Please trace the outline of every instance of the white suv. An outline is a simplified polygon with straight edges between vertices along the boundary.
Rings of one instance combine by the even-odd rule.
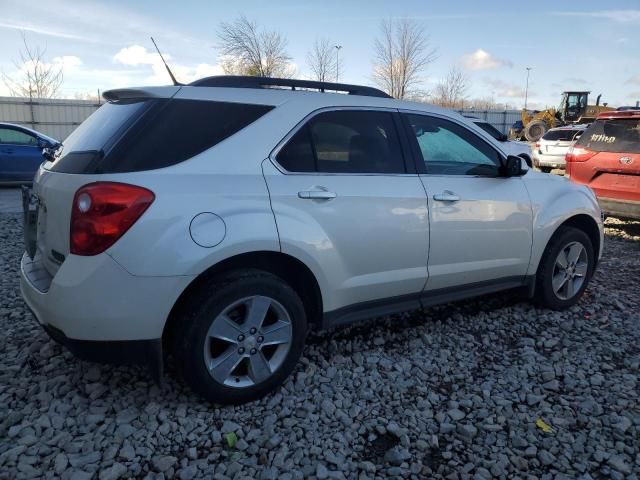
[[[113,90],[103,94],[108,101],[67,139],[53,162],[44,163],[36,175],[32,192],[24,191],[26,251],[21,264],[21,288],[24,299],[46,331],[80,357],[100,361],[144,363],[160,378],[164,356],[171,352],[190,386],[209,400],[220,403],[240,403],[261,397],[282,383],[296,365],[309,330],[329,328],[368,318],[518,287],[543,306],[558,309],[576,304],[586,287],[603,249],[601,212],[591,189],[528,169],[519,157],[507,156],[499,142],[459,114],[428,105],[394,100],[378,90],[365,87],[303,81],[234,77],[212,77],[184,86]]]

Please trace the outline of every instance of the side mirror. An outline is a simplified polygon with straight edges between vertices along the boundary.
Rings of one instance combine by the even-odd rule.
[[[517,156],[509,155],[503,165],[503,175],[506,177],[511,177],[518,176],[522,175],[522,158]]]
[[[509,139],[508,135],[504,134],[501,134],[498,139],[500,142],[504,142],[509,140]]]

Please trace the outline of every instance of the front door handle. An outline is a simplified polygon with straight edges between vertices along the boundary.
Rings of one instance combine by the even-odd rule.
[[[459,196],[453,192],[446,190],[443,192],[438,194],[434,194],[432,198],[436,201],[447,202],[456,202],[460,200]]]
[[[337,197],[336,193],[323,190],[312,190],[310,191],[302,191],[298,192],[298,197],[302,199],[311,199],[328,200],[333,199]]]

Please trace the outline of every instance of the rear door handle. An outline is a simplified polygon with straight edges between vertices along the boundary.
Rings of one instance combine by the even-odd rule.
[[[302,191],[298,192],[298,197],[302,199],[313,199],[328,200],[333,199],[337,197],[336,193],[323,190],[312,190],[310,191]]]
[[[446,190],[443,192],[438,194],[434,194],[432,198],[436,201],[447,202],[456,202],[460,200],[459,196],[453,192]]]

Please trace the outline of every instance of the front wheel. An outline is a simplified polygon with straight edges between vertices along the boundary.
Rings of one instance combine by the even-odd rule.
[[[552,170],[552,168],[550,167],[540,167],[540,170],[544,173],[550,173]]]
[[[549,242],[543,254],[536,278],[535,300],[539,305],[556,310],[561,310],[575,305],[581,297],[592,275],[594,266],[594,253],[592,243],[584,231],[571,227],[561,227]]]
[[[293,370],[302,353],[307,330],[306,316],[302,302],[294,290],[278,277],[262,271],[246,270],[228,275],[215,281],[207,288],[202,290],[190,300],[196,307],[184,317],[183,331],[177,333],[176,355],[184,378],[191,388],[211,402],[225,404],[239,404],[259,399],[279,386]]]

